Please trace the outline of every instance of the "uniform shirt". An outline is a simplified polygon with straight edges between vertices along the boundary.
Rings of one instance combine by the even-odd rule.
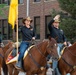
[[[55,21],[53,20],[51,20],[48,25],[48,28],[50,32],[51,37],[56,38],[57,38],[57,43],[62,43],[66,41],[66,38],[64,34],[63,30],[59,29],[60,28],[56,28],[51,24]]]
[[[34,38],[35,36],[35,31],[33,27],[31,25],[30,28],[25,27],[27,26],[22,26],[19,28],[19,32],[23,33],[22,34],[22,41],[31,41],[33,36]],[[16,30],[16,24],[15,26],[15,32]]]
[[[32,26],[30,26],[30,28],[25,27],[27,26],[23,26],[21,27],[22,37],[22,41],[31,41],[33,36],[34,38],[35,36],[35,32]]]

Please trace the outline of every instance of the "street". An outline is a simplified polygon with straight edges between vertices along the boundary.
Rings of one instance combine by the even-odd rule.
[[[47,72],[47,75],[52,75],[51,70],[51,68],[49,68]],[[22,72],[20,72],[19,75],[26,75]]]
[[[47,72],[47,75],[52,75],[51,68],[49,68]],[[25,75],[25,73],[24,72],[20,72],[19,75]],[[2,75],[5,75],[3,73],[2,71]]]

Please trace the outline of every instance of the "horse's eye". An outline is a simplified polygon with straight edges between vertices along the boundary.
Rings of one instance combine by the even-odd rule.
[[[53,48],[53,46],[50,47]]]

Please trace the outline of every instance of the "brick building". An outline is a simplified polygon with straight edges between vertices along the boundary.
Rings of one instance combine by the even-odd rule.
[[[48,34],[49,34],[47,27],[48,22],[51,20],[51,13],[52,9],[54,9],[58,11],[60,10],[59,5],[57,1],[58,0],[19,0],[19,25],[22,25],[22,18],[25,18],[27,15],[27,11],[28,9],[28,13],[29,15],[33,20],[32,24],[35,28],[37,36],[37,40],[41,40],[46,39]],[[8,5],[1,9],[5,12],[4,13],[5,16],[0,15],[0,31],[3,37],[3,40],[11,39],[15,39],[15,33],[11,28],[11,27],[8,23],[8,19],[7,21],[8,16],[8,12],[10,0],[1,0],[5,2],[0,2],[0,4],[4,3]],[[21,38],[21,34],[19,34],[19,40]],[[29,1],[29,7],[27,4],[27,1]],[[27,9],[27,5],[29,8]],[[3,10],[6,9],[8,10]]]

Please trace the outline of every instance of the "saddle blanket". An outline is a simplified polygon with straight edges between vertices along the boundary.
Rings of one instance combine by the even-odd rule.
[[[16,49],[15,48],[14,50],[11,51],[8,56],[6,62],[6,64],[11,64],[9,63],[17,62],[18,61],[19,51],[17,55]],[[26,57],[31,48],[32,48],[36,45],[33,45],[31,46],[25,51],[23,59]]]

